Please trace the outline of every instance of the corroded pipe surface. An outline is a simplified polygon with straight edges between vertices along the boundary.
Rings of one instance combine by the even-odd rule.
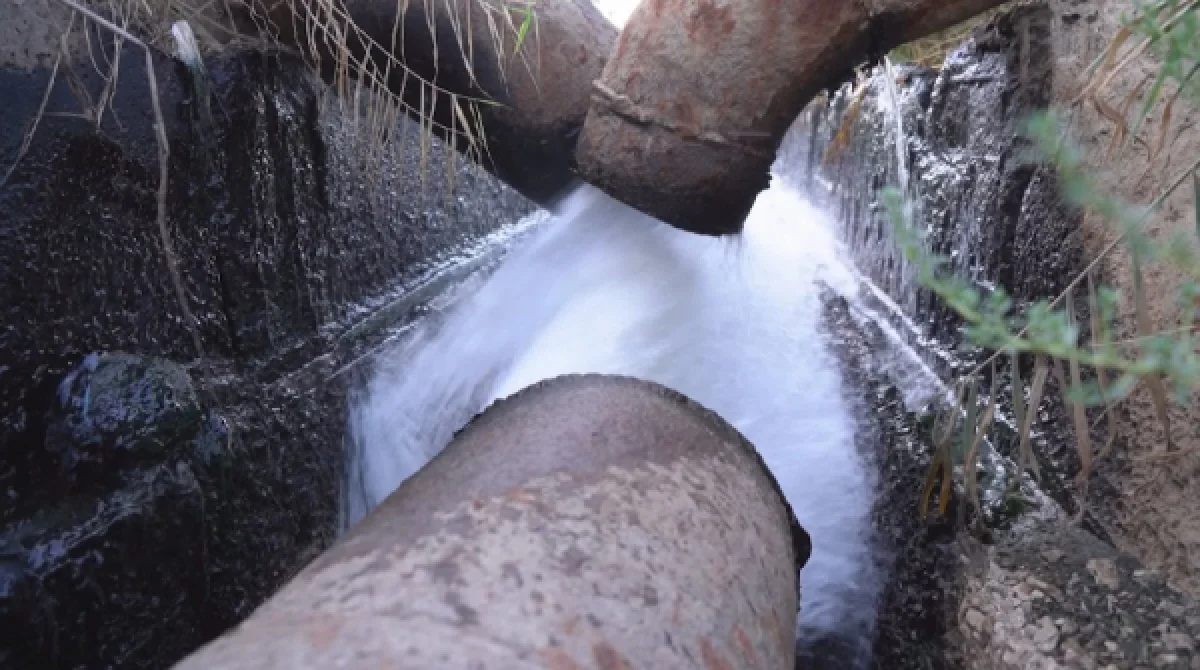
[[[542,383],[495,404],[465,428],[445,450],[233,632],[202,649],[177,667],[188,669],[384,667],[395,668],[675,668],[793,668],[798,568],[808,557],[810,543],[755,450],[739,433],[711,412],[660,386],[626,378],[589,375],[565,377]]]
[[[943,29],[999,4],[1004,0],[645,0],[631,16],[593,93],[593,102],[576,151],[580,175],[617,199],[677,227],[710,235],[738,233],[757,194],[768,184],[768,172],[782,137],[799,112],[822,89],[839,81],[867,57]]]

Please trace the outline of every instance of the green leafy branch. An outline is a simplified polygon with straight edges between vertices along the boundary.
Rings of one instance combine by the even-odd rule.
[[[1018,431],[1020,466],[1038,474],[1030,437],[1046,381],[1053,372],[1072,414],[1080,463],[1079,484],[1084,496],[1094,460],[1102,459],[1114,444],[1116,433],[1113,407],[1142,383],[1149,390],[1166,438],[1159,451],[1172,447],[1167,390],[1181,403],[1200,385],[1197,314],[1200,298],[1200,157],[1183,169],[1147,207],[1133,208],[1096,185],[1079,149],[1067,140],[1063,122],[1053,114],[1041,113],[1028,120],[1026,131],[1034,150],[1029,158],[1056,168],[1064,202],[1091,211],[1115,227],[1116,236],[1056,298],[1017,306],[1003,288],[983,290],[953,272],[948,258],[929,251],[899,192],[890,189],[882,194],[901,250],[916,271],[918,282],[961,317],[967,342],[995,353],[955,382],[954,401],[940,413],[934,435],[935,454],[922,493],[922,515],[927,514],[938,477],[943,481],[938,507],[944,514],[955,457],[960,456],[966,473],[976,472],[977,438],[995,412],[997,359],[1011,358],[1013,414]],[[1157,145],[1150,149],[1152,160],[1163,150],[1171,125],[1171,111],[1178,99],[1197,100],[1196,72],[1200,71],[1200,0],[1143,1],[1087,75],[1092,77],[1075,102],[1091,95],[1100,113],[1117,123],[1113,150],[1129,145],[1157,104],[1165,100]],[[1122,110],[1111,109],[1096,95],[1130,62],[1147,52],[1158,56],[1161,65],[1130,129],[1126,123],[1132,103],[1144,88],[1145,82],[1130,94]],[[1144,270],[1151,263],[1171,263],[1185,278],[1174,288],[1179,320],[1177,327],[1154,331],[1148,308]],[[1117,340],[1116,313],[1121,294],[1097,283],[1098,266],[1117,249],[1128,253],[1137,336]],[[1159,241],[1146,232],[1145,221],[1172,195],[1190,183],[1196,195],[1196,238],[1184,233]],[[1088,424],[1086,407],[1103,406],[1110,437],[1095,455],[1090,434],[1097,424]],[[978,413],[978,387],[990,365],[992,386],[984,414]],[[1030,392],[1026,398],[1020,363],[1022,355],[1034,358]],[[1074,306],[1079,299],[1086,300],[1089,322],[1085,334]],[[976,479],[967,474],[965,490],[978,507]]]
[[[1200,255],[1195,241],[1176,237],[1164,243],[1153,240],[1142,227],[1146,217],[1179,188],[1190,181],[1200,191],[1200,159],[1182,172],[1148,207],[1138,212],[1094,186],[1075,147],[1060,140],[1059,122],[1050,114],[1039,114],[1028,123],[1030,137],[1059,172],[1064,196],[1071,204],[1092,209],[1119,226],[1119,236],[1057,298],[1030,303],[1019,316],[1014,314],[1013,301],[1002,287],[986,292],[949,271],[949,258],[927,251],[921,233],[912,225],[900,192],[890,188],[882,194],[902,251],[915,268],[919,283],[934,293],[963,319],[966,338],[977,346],[999,352],[1040,354],[1118,373],[1126,378],[1103,393],[1091,388],[1083,396],[1090,405],[1123,398],[1132,388],[1131,380],[1157,374],[1172,377],[1178,398],[1200,385],[1200,360],[1195,351],[1196,305],[1200,295]],[[1178,287],[1178,304],[1185,324],[1179,329],[1121,341],[1115,340],[1113,323],[1120,294],[1109,288],[1093,289],[1088,297],[1096,317],[1092,344],[1080,345],[1081,329],[1064,305],[1091,276],[1101,259],[1122,243],[1134,260],[1134,286],[1143,285],[1141,269],[1148,261],[1169,260],[1193,277]],[[991,362],[990,358],[966,376],[976,376]],[[1139,306],[1144,307],[1144,297],[1134,297]]]

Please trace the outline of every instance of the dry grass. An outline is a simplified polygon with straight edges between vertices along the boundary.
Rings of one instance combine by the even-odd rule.
[[[890,56],[893,62],[914,64],[939,70],[948,54],[962,44],[976,27],[988,21],[998,14],[1010,9],[1016,2],[1010,2],[988,11],[961,23],[929,36],[900,46],[893,50]]]
[[[840,119],[838,128],[823,154],[822,161],[825,165],[835,161],[850,145],[854,129],[860,116],[861,108],[869,88],[869,81],[860,71],[856,77],[856,81],[850,94],[850,102]]]

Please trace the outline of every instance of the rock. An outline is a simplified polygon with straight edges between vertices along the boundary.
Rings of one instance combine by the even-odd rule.
[[[1132,577],[1142,566],[1073,523],[1051,501],[1043,500],[1036,512],[1017,517],[1008,529],[994,531],[985,569],[968,574],[962,606],[965,617],[976,609],[991,622],[989,636],[963,635],[959,642],[965,669],[1014,670],[1022,668],[1180,667],[1194,655],[1194,639],[1200,628],[1191,616],[1200,606],[1185,595],[1173,592],[1162,581],[1138,580]],[[1048,561],[1045,551],[1052,547],[1062,553]],[[1042,588],[1054,597],[1036,597]]]
[[[1133,578],[1142,584],[1151,585],[1163,582],[1163,576],[1155,570],[1149,569],[1140,569],[1133,572]]]
[[[196,456],[206,465],[212,464],[215,460],[223,454],[227,454],[232,450],[233,432],[228,421],[218,412],[210,410],[205,417],[201,429],[194,442]]]
[[[181,457],[191,459],[195,441],[202,433],[206,418],[188,373],[179,365],[166,360],[119,353],[92,353],[63,379],[58,388],[58,402],[50,412],[45,439],[46,448],[60,455],[68,471],[81,466],[97,466],[111,472],[115,468],[149,464]]]
[[[965,360],[950,360],[941,353],[957,349],[969,358],[976,350],[964,345],[961,317],[919,283],[915,266],[906,260],[879,192],[888,185],[902,188],[930,249],[946,256],[947,269],[981,287],[1003,286],[1016,305],[1057,296],[1077,276],[1086,263],[1080,213],[1064,204],[1053,168],[1026,160],[1031,150],[1023,128],[1030,114],[1047,107],[1055,94],[1055,16],[1043,2],[1017,3],[976,28],[970,39],[949,53],[940,71],[902,65],[895,67],[896,86],[877,73],[859,89],[845,87],[808,111],[784,141],[781,151],[786,161],[809,170],[787,178],[807,190],[838,219],[835,230],[858,269],[873,285],[861,294],[862,306],[887,321],[942,379],[955,378]],[[1058,393],[1046,392],[1044,399],[1050,421],[1043,418],[1043,443],[1034,447],[1042,468],[1062,476],[1044,477],[1039,485],[1070,512],[1075,511],[1072,489],[1064,485],[1080,468],[1068,412]],[[993,444],[1002,455],[1013,459],[1018,442],[999,428]],[[985,517],[1011,515],[1024,503],[1015,499],[983,512]],[[1001,381],[1011,376],[1004,356],[997,367]],[[1005,393],[997,410],[1011,415]],[[1010,469],[992,480],[999,491]],[[1021,365],[1032,368],[1031,357]]]
[[[1040,652],[1049,654],[1057,649],[1059,640],[1060,633],[1057,627],[1049,617],[1043,617],[1039,622],[1038,628],[1034,634],[1033,639],[1035,645]]]
[[[1115,563],[1112,559],[1092,559],[1087,561],[1086,566],[1088,571],[1098,583],[1114,591],[1120,588],[1120,580]]]
[[[207,587],[205,493],[192,467],[211,465],[228,450],[231,433],[222,415],[204,409],[189,374],[179,365],[163,359],[115,352],[90,354],[60,380],[47,413],[42,451],[59,466],[25,492],[22,505],[0,536],[0,628],[10,633],[0,648],[5,667],[95,667],[98,658],[115,665],[136,664],[141,659],[171,660],[191,649]]]
[[[957,596],[962,572],[969,563],[956,551],[954,513],[947,519],[922,519],[915,513],[929,455],[913,434],[930,429],[933,423],[919,426],[915,415],[907,413],[897,389],[886,381],[881,371],[885,366],[873,356],[884,349],[878,346],[882,331],[865,327],[852,316],[849,304],[829,291],[822,291],[825,328],[848,383],[845,387],[857,389],[846,400],[862,408],[855,413],[875,420],[858,422],[855,441],[865,458],[878,463],[881,476],[879,496],[875,504],[874,521],[879,543],[888,548],[885,568],[891,575],[880,599],[874,646],[867,654],[836,657],[799,657],[797,667],[861,667],[865,663],[891,670],[920,670],[943,667],[944,642],[964,629],[968,602],[959,607]],[[951,613],[965,618],[952,620]]]
[[[1054,176],[1020,157],[1028,149],[1020,134],[1028,114],[1048,105],[1053,91],[1053,16],[1043,4],[1025,3],[977,28],[969,40],[949,53],[940,71],[903,65],[895,68],[900,86],[889,86],[883,74],[869,79],[859,105],[850,103],[859,94],[848,86],[811,111],[783,141],[784,156],[811,169],[806,186],[839,217],[839,235],[858,268],[910,318],[921,325],[921,339],[931,338],[949,349],[961,342],[961,319],[917,282],[915,266],[905,260],[886,209],[880,206],[879,190],[885,186],[907,187],[914,220],[921,221],[929,245],[943,255],[957,274],[1001,286],[1018,302],[1056,295],[1074,276],[1083,253],[1077,215],[1059,204]],[[901,143],[909,158],[905,166],[898,165],[897,152]],[[843,130],[844,151],[829,151]],[[825,179],[833,186],[827,191],[815,185]],[[891,108],[898,105],[899,120]]]
[[[983,631],[986,620],[982,612],[974,608],[970,608],[965,615],[965,619],[968,625],[973,629],[977,631]]]
[[[1163,634],[1162,642],[1167,651],[1172,652],[1181,652],[1183,651],[1192,652],[1194,648],[1194,642],[1191,636],[1184,633],[1176,632]]]
[[[1166,600],[1159,603],[1158,609],[1162,610],[1170,616],[1177,618],[1183,617],[1186,611],[1186,610],[1182,605]]]
[[[1164,581],[1134,578],[1144,567],[1080,527],[1044,493],[1034,489],[1024,510],[1009,517],[1003,527],[990,527],[988,544],[980,543],[969,528],[955,527],[938,518],[953,540],[932,541],[929,521],[903,537],[903,571],[919,565],[918,575],[899,572],[907,599],[933,588],[941,600],[918,609],[911,600],[897,601],[900,606],[884,607],[879,636],[892,635],[882,668],[964,668],[968,670],[1091,669],[1106,667],[1148,667],[1163,652],[1184,659],[1188,650],[1182,637],[1170,636],[1174,632],[1194,639],[1200,631],[1200,607],[1184,594],[1174,593]],[[872,380],[870,371],[883,366],[885,335],[855,324],[847,304],[824,294],[826,323],[842,361],[846,378]],[[883,453],[885,467],[884,495],[896,496],[898,490],[919,491],[919,484],[898,488],[893,473],[909,467],[919,483],[928,437],[918,416],[890,423],[890,447]],[[937,564],[938,551],[950,547],[952,560]],[[927,584],[913,577],[937,573],[939,580]],[[916,505],[912,500],[891,506],[908,512]],[[903,646],[901,637],[932,642]],[[945,632],[937,627],[943,615],[952,621]],[[917,623],[932,636],[916,635]],[[887,407],[874,407],[885,416]],[[938,650],[939,643],[954,646]]]
[[[1070,667],[1075,667],[1089,669],[1095,669],[1095,662],[1091,660],[1088,655],[1074,638],[1067,638],[1061,642],[1060,647],[1061,648],[1064,662]]]

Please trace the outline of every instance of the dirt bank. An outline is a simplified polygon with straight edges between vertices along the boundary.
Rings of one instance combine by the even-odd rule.
[[[1073,130],[1082,147],[1087,162],[1104,190],[1139,204],[1149,203],[1185,166],[1200,155],[1200,109],[1182,103],[1174,106],[1161,153],[1154,155],[1163,129],[1162,103],[1150,115],[1139,134],[1126,150],[1111,151],[1117,125],[1099,110],[1106,105],[1119,110],[1132,100],[1131,118],[1141,106],[1157,67],[1152,57],[1137,58],[1097,94],[1100,104],[1089,99],[1073,104],[1085,84],[1085,69],[1104,52],[1119,29],[1122,13],[1132,10],[1129,0],[1055,0],[1050,3],[1054,14],[1056,64],[1054,97],[1056,105],[1073,110]],[[1146,388],[1140,388],[1121,408],[1117,443],[1112,458],[1100,468],[1101,483],[1121,492],[1110,501],[1093,500],[1104,508],[1096,513],[1118,546],[1168,574],[1177,586],[1200,594],[1200,516],[1196,511],[1200,494],[1200,406],[1195,402],[1173,406],[1170,412],[1171,435],[1175,450],[1164,458],[1150,458],[1150,453],[1165,442],[1164,432]],[[1145,278],[1155,330],[1177,327],[1179,315],[1173,301],[1173,291],[1184,278],[1175,268],[1156,265],[1146,269]],[[1195,236],[1193,190],[1184,187],[1147,221],[1147,229],[1155,239],[1165,240],[1177,232]],[[1136,336],[1131,297],[1133,290],[1129,259],[1123,254],[1112,254],[1102,265],[1102,279],[1122,291],[1119,338]],[[1090,212],[1084,219],[1085,258],[1092,259],[1115,237],[1112,226]],[[1095,438],[1105,439],[1102,425]]]

